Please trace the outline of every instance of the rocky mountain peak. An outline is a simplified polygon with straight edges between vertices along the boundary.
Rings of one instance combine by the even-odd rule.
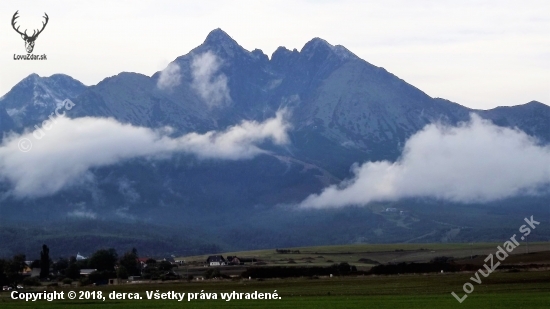
[[[224,42],[233,43],[237,45],[238,45],[236,41],[231,38],[227,33],[220,28],[219,28],[212,30],[207,36],[204,43],[226,43]]]
[[[339,45],[334,46],[327,42],[326,40],[316,37],[305,44],[301,51],[301,53],[310,57],[321,54],[327,56],[332,55],[336,57],[341,60],[345,60],[353,58],[359,58],[343,46]]]
[[[213,30],[209,33],[201,47],[211,50],[219,54],[224,54],[228,56],[233,57],[237,51],[246,51],[238,43],[225,32],[222,29],[218,28]]]

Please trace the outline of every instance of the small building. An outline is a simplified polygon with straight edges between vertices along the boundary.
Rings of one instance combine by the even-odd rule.
[[[121,279],[117,278],[112,278],[114,279],[109,279],[108,284],[109,285],[117,285],[122,283]]]
[[[138,262],[141,266],[143,268],[147,267],[147,263],[146,262],[151,258],[146,257],[144,258],[138,258],[137,260]]]
[[[219,255],[212,255],[214,256],[209,256],[206,261],[208,266],[225,266],[227,263],[223,256]]]
[[[80,271],[80,275],[83,276],[87,277],[88,276],[93,272],[97,271],[97,269],[81,269]]]
[[[227,265],[241,265],[241,261],[240,260],[237,256],[227,256]]]
[[[32,268],[25,264],[21,272],[20,273],[24,276],[31,276],[32,274]]]

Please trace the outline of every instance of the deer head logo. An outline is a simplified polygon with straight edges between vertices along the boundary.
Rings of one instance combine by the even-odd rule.
[[[21,35],[21,36],[25,42],[25,47],[27,51],[27,53],[31,54],[34,48],[35,42],[35,41],[40,33],[43,31],[47,24],[49,19],[48,14],[44,13],[45,22],[41,22],[43,23],[42,29],[40,30],[33,30],[33,34],[31,36],[27,35],[27,31],[26,29],[23,33],[19,31],[19,27],[18,25],[16,29],[16,19],[19,18],[18,13],[18,11],[16,11],[12,18],[12,19],[11,23],[14,30]]]

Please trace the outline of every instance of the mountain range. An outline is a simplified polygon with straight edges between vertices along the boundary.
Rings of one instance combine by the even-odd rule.
[[[70,76],[59,74],[44,78],[32,73],[0,98],[0,128],[6,141],[10,132],[20,134],[33,130],[69,98],[76,105],[65,115],[73,120],[87,117],[115,119],[119,123],[156,130],[171,127],[171,136],[220,132],[244,122],[262,123],[284,110],[287,116],[290,142],[283,145],[261,142],[262,154],[243,160],[204,159],[188,153],[175,153],[162,160],[141,157],[92,168],[93,181],[81,186],[73,186],[39,197],[23,197],[10,194],[13,186],[7,179],[1,182],[0,237],[6,244],[0,255],[29,250],[45,242],[64,253],[76,252],[89,253],[100,247],[117,246],[125,250],[141,244],[146,253],[153,238],[166,245],[153,247],[150,253],[202,253],[224,250],[364,242],[497,240],[512,228],[511,217],[527,209],[548,217],[548,196],[527,197],[486,204],[464,204],[424,199],[411,199],[373,204],[367,207],[315,210],[295,210],[288,206],[350,177],[350,167],[358,162],[387,160],[393,162],[399,158],[408,139],[429,124],[440,123],[452,126],[469,120],[473,112],[499,126],[519,129],[547,145],[550,141],[550,107],[538,101],[487,110],[474,110],[444,99],[432,97],[382,68],[371,64],[339,45],[334,46],[319,37],[307,42],[300,51],[279,47],[270,57],[260,50],[247,51],[220,28],[209,33],[203,44],[176,59],[165,69],[150,76],[128,72],[106,78],[96,85],[86,86]],[[387,207],[406,210],[406,217],[385,214]],[[538,238],[549,239],[548,229],[543,228]],[[21,239],[39,234],[30,241],[23,245]],[[185,241],[172,239],[181,233]]]

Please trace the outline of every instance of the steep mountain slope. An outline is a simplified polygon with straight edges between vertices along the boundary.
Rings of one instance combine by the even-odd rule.
[[[206,127],[208,122],[199,110],[189,109],[185,95],[178,100],[174,100],[167,94],[161,92],[157,89],[154,80],[144,75],[133,73],[121,73],[116,76],[105,79],[97,85],[89,87],[84,93],[75,99],[76,105],[69,115],[72,119],[85,116],[102,117],[112,117],[123,123],[130,123],[134,125],[155,128],[167,125],[188,132]]]
[[[14,124],[13,120],[7,113],[5,109],[6,108],[0,107],[0,132],[7,132],[13,129],[14,128]],[[2,137],[0,135],[0,142]]]
[[[61,105],[65,99],[73,99],[82,93],[87,88],[82,83],[66,75],[60,74],[56,74],[49,77],[41,77],[36,74],[31,74],[16,85],[1,99],[0,104],[6,111],[18,128],[27,127],[32,127],[41,123]]]

